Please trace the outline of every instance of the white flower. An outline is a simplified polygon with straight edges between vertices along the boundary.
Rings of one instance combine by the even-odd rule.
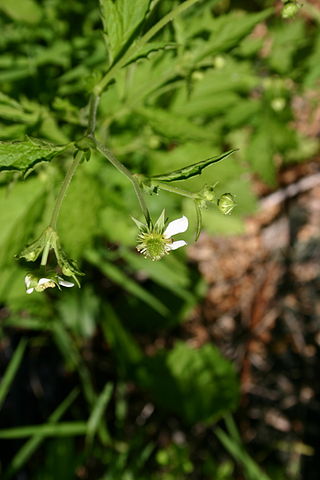
[[[66,287],[73,287],[74,284],[65,280],[61,277],[57,275],[50,276],[50,278],[43,277],[39,278],[32,274],[28,274],[25,276],[26,294],[30,294],[34,291],[41,292],[48,288],[53,288],[57,286],[60,288],[60,285]]]
[[[188,244],[183,240],[173,241],[171,237],[177,234],[185,232],[188,227],[188,219],[184,216],[169,223],[165,229],[164,226],[164,215],[162,214],[154,227],[145,228],[145,230],[141,229],[138,238],[137,250],[147,258],[149,258],[154,261],[160,259],[171,251],[179,248]]]

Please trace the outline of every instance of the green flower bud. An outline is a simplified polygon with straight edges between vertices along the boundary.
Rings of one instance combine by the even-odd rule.
[[[226,215],[231,213],[236,204],[234,198],[234,196],[230,193],[224,193],[218,200],[217,205],[219,209],[222,213]]]
[[[216,195],[215,190],[214,190],[216,185],[211,186],[207,185],[205,185],[201,191],[197,194],[196,200],[198,205],[201,209],[205,209],[208,207],[208,203],[211,203],[215,201]]]
[[[283,8],[281,14],[282,18],[291,18],[296,15],[296,14],[302,6],[302,5],[297,2],[293,1],[292,2],[290,1],[291,2],[286,3]]]

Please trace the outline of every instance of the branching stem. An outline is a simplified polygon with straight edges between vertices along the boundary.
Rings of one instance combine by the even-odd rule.
[[[63,201],[67,190],[70,184],[72,178],[85,152],[78,151],[75,156],[72,163],[69,168],[67,172],[60,190],[56,200],[49,225],[53,230],[56,230],[57,221]]]
[[[143,213],[146,220],[147,224],[150,224],[151,220],[150,214],[147,207],[142,190],[136,177],[120,162],[116,158],[110,150],[98,141],[93,137],[91,137],[95,144],[98,151],[119,171],[127,177],[130,182],[131,182],[138,200],[141,209]]]
[[[193,199],[194,200],[197,194],[193,193],[175,186],[160,182],[152,182],[152,185],[159,188],[160,189],[173,193],[189,198]]]

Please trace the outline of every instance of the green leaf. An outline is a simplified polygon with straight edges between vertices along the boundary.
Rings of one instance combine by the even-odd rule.
[[[272,32],[272,47],[270,54],[267,58],[269,65],[277,72],[281,74],[287,73],[292,77],[292,70],[295,66],[295,55],[298,49],[302,47],[306,42],[306,37],[305,24],[300,18],[287,23],[283,22]]]
[[[191,303],[196,303],[196,297],[190,290],[190,281],[187,270],[183,271],[177,270],[177,268],[173,268],[172,264],[167,262],[168,258],[164,259],[160,262],[153,262],[133,253],[129,249],[122,248],[121,255],[128,263],[133,268],[147,276],[159,285],[169,290],[179,297]]]
[[[22,141],[12,142],[0,142],[0,170],[17,170],[24,171],[32,167],[37,163],[41,161],[49,161],[68,147],[68,145],[63,145],[61,146],[52,144],[43,140],[26,137],[26,139]]]
[[[162,42],[158,41],[160,42],[151,42],[144,45],[133,54],[127,61],[125,65],[126,66],[140,59],[147,58],[148,58],[149,54],[153,52],[157,52],[163,50],[172,50],[177,48],[177,44],[172,42],[171,43],[167,42]]]
[[[169,111],[167,111],[157,108],[144,108],[140,107],[135,111],[145,119],[146,119],[153,129],[160,134],[166,137],[182,141],[200,140],[210,141],[212,138],[212,130],[202,126],[201,127],[193,123],[182,116]]]
[[[172,350],[166,353],[160,353],[154,357],[144,359],[149,374],[140,379],[141,385],[149,390],[152,395],[163,408],[181,415],[188,424],[200,421],[210,421],[218,418],[236,407],[238,401],[239,389],[238,381],[232,364],[222,356],[214,346],[209,344],[205,345],[199,349],[194,349],[179,341]]]
[[[111,263],[106,261],[100,254],[93,250],[89,250],[86,255],[87,260],[94,265],[96,265],[106,277],[110,278],[113,282],[119,285],[130,294],[134,295],[152,308],[160,314],[166,316],[169,312],[168,308],[153,295],[151,294],[136,282],[123,272],[123,270]]]
[[[228,430],[228,434],[224,432],[221,428],[216,428],[214,432],[218,438],[225,448],[240,465],[242,465],[245,475],[246,479],[251,480],[271,480],[269,476],[261,470],[259,466],[250,456],[247,452],[241,440],[239,433],[233,420],[230,415],[226,415],[225,419]]]
[[[165,174],[157,175],[150,178],[155,181],[160,181],[169,182],[173,181],[184,180],[192,177],[201,174],[203,169],[209,166],[214,163],[218,162],[227,157],[237,150],[233,149],[220,155],[212,157],[194,164],[185,167]]]
[[[90,444],[93,439],[95,434],[98,429],[106,408],[111,398],[113,390],[113,383],[107,382],[104,388],[98,397],[93,407],[88,421],[87,428],[87,440]]]
[[[120,56],[121,56],[135,38],[149,8],[150,2],[152,0],[141,0],[137,1],[127,0],[100,0],[100,5],[104,29],[107,39],[111,63]]]
[[[28,341],[24,338],[22,338],[19,343],[4,374],[0,383],[0,410],[3,403],[13,381],[16,373],[21,363],[25,349]]]
[[[93,175],[89,173],[90,164],[83,164],[76,174],[68,190],[65,200],[61,209],[58,225],[59,225],[59,236],[64,250],[73,258],[78,259],[85,248],[90,247],[94,237],[97,233],[99,225],[98,222],[98,213],[102,203],[100,187],[99,183]],[[79,221],[79,212],[81,212],[81,221]]]
[[[5,439],[14,439],[28,437],[34,435],[40,435],[44,437],[70,436],[85,435],[87,431],[87,426],[86,422],[77,422],[67,422],[56,424],[30,425],[26,426],[0,430],[0,438]]]
[[[199,62],[209,55],[216,55],[237,46],[241,40],[249,34],[256,25],[264,20],[273,13],[273,9],[271,8],[258,13],[250,14],[246,13],[232,12],[226,15],[216,18],[213,24],[212,33],[209,39],[205,42],[194,52],[195,58],[194,63]]]
[[[34,434],[30,439],[26,441],[18,451],[10,462],[8,469],[5,474],[4,478],[5,480],[12,477],[28,460],[38,448],[44,440],[46,438],[42,435]],[[48,424],[56,424],[74,401],[78,394],[79,393],[77,389],[74,389],[62,402],[53,413],[49,416],[48,420]]]
[[[105,315],[102,324],[102,328],[104,335],[114,352],[117,358],[117,365],[124,372],[140,363],[143,357],[143,354],[139,346],[134,339],[123,326],[115,311],[109,303],[105,303],[104,310],[105,308]]]
[[[37,178],[32,179],[22,182],[16,184],[9,190],[3,187],[0,190],[0,202],[1,206],[0,213],[0,222],[1,226],[0,233],[0,262],[1,268],[12,263],[15,255],[35,236],[35,226],[39,219],[43,214],[44,189],[45,185]]]
[[[36,2],[32,0],[16,0],[13,4],[11,0],[0,0],[0,9],[2,10],[10,17],[14,20],[28,23],[33,24],[37,23],[40,21],[42,14],[40,6]]]
[[[269,135],[269,129],[268,122],[261,122],[260,127],[254,134],[248,147],[247,154],[247,159],[250,163],[253,170],[255,172],[269,185],[274,185],[276,177],[276,168],[273,157],[274,153],[273,142]]]

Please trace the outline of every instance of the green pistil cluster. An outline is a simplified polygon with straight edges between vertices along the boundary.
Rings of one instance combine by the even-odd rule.
[[[163,234],[155,232],[147,232],[145,233],[140,233],[138,236],[138,241],[137,250],[144,255],[145,258],[148,258],[154,261],[159,260],[164,256],[169,253],[170,249],[168,247],[173,241],[169,238],[165,238]]]

